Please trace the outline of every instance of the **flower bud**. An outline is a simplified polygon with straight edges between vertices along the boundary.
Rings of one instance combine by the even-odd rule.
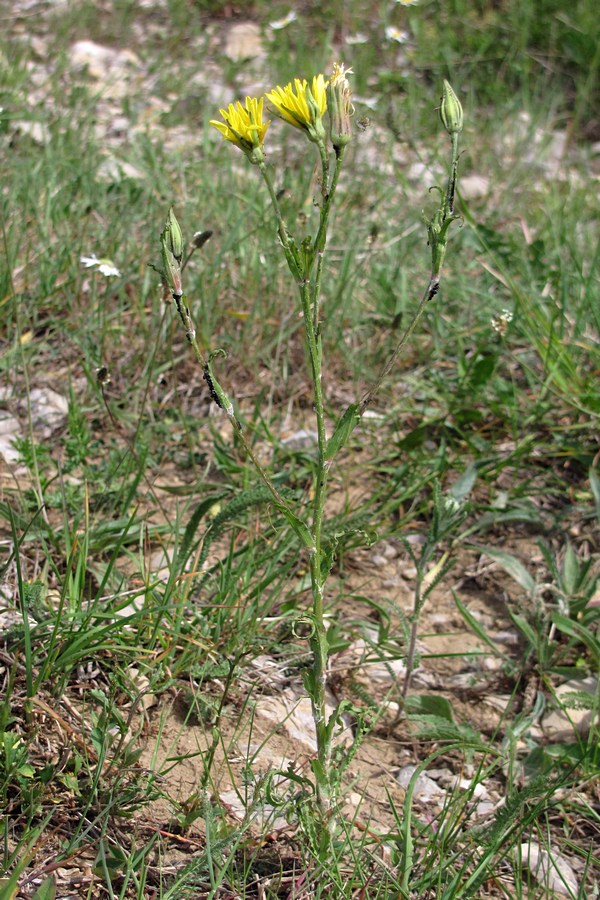
[[[462,106],[449,82],[444,79],[443,88],[443,94],[440,109],[440,118],[447,132],[450,136],[461,133],[463,126],[463,113]]]
[[[161,257],[163,278],[174,297],[181,297],[183,292],[181,278],[181,261],[183,254],[183,242],[180,227],[171,208],[161,236]]]
[[[171,206],[169,210],[167,221],[165,225],[165,235],[167,239],[170,250],[177,261],[181,262],[183,255],[183,241],[181,229]]]
[[[346,75],[353,71],[349,69],[345,69],[343,64],[339,65],[335,62],[328,90],[329,95],[328,105],[331,127],[331,143],[337,152],[352,139],[351,117],[354,111],[351,99],[351,89]]]

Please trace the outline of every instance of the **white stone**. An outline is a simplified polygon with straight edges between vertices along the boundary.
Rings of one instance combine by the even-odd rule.
[[[233,61],[239,62],[247,59],[260,58],[265,57],[265,51],[261,37],[260,28],[255,22],[240,22],[231,27],[227,35],[224,51],[226,56]]]
[[[97,171],[97,176],[99,180],[111,183],[119,183],[125,179],[140,180],[144,180],[145,176],[143,172],[129,162],[119,160],[113,156],[107,156],[101,161]]]
[[[13,442],[17,439],[22,437],[19,421],[13,416],[6,413],[0,412],[0,454],[7,463],[15,463],[19,461],[20,455]]]
[[[29,399],[33,428],[44,437],[48,437],[65,423],[68,412],[68,399],[49,388],[35,388],[30,392]]]
[[[21,133],[31,138],[31,140],[40,145],[48,144],[50,140],[50,132],[48,126],[44,123],[38,121],[24,120],[18,120],[13,123],[13,127]]]
[[[458,184],[459,191],[462,197],[467,200],[473,200],[487,196],[490,190],[490,179],[484,176],[476,175],[468,175],[460,178]]]
[[[304,449],[315,447],[318,441],[318,436],[316,431],[304,429],[301,429],[290,434],[286,434],[281,440],[281,444],[289,450]]]
[[[579,897],[579,885],[574,872],[569,862],[557,853],[550,853],[534,842],[527,844],[522,844],[519,849],[515,848],[516,859],[531,872],[532,876],[550,893],[560,896],[573,897]]]
[[[422,772],[417,778],[413,794],[414,799],[422,803],[426,803],[444,796],[445,792],[434,780]],[[407,790],[417,767],[413,765],[409,765],[402,768],[396,775],[396,779],[403,788]]]
[[[572,740],[575,732],[585,738],[590,729],[594,713],[593,709],[581,709],[571,708],[571,702],[568,695],[573,693],[582,692],[594,697],[598,688],[598,679],[594,675],[581,680],[572,680],[561,685],[555,691],[556,699],[564,704],[564,709],[559,707],[549,712],[542,720],[542,728],[547,737],[555,741]]]
[[[256,704],[255,714],[257,718],[261,717],[273,723],[274,727],[281,731],[304,752],[315,753],[317,749],[315,727],[310,699],[306,696],[298,698],[294,691],[290,689],[284,691],[278,696],[267,696],[259,698]],[[339,725],[334,732],[334,746],[352,739],[349,733],[350,718],[346,716],[343,722],[343,730],[340,734]],[[331,696],[327,698],[326,709],[327,716],[331,716],[336,704],[335,699]]]
[[[119,50],[101,45],[91,40],[81,40],[72,45],[70,51],[70,58],[71,66],[76,69],[86,69],[89,76],[96,80],[103,80],[111,73],[116,74],[115,70],[131,69],[140,67],[140,59],[130,50]]]

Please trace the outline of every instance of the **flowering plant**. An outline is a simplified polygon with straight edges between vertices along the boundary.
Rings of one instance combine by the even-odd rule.
[[[328,476],[333,462],[372,401],[411,336],[426,307],[437,295],[453,211],[458,153],[458,136],[462,127],[462,107],[446,81],[440,115],[452,142],[451,170],[446,190],[440,189],[440,205],[432,218],[426,222],[432,261],[429,282],[409,324],[376,381],[366,393],[344,411],[330,435],[326,425],[322,384],[323,363],[320,300],[324,271],[330,214],[335,197],[347,147],[351,143],[353,107],[349,76],[352,70],[336,64],[328,80],[322,72],[310,80],[298,78],[286,85],[273,88],[264,95],[275,116],[304,134],[318,149],[321,167],[321,196],[319,200],[319,223],[314,234],[297,243],[285,222],[266,157],[264,142],[270,122],[263,119],[265,98],[248,98],[220,110],[221,120],[210,120],[225,140],[237,146],[260,171],[270,197],[282,249],[291,274],[297,286],[305,334],[306,355],[312,383],[318,451],[315,465],[311,512],[308,516],[283,496],[255,454],[233,404],[214,373],[213,362],[223,351],[218,350],[206,356],[200,348],[181,282],[183,249],[180,229],[171,210],[161,238],[163,280],[174,301],[214,402],[224,411],[276,506],[296,535],[307,556],[312,590],[312,609],[305,617],[313,666],[305,676],[305,688],[310,697],[316,733],[317,755],[312,764],[317,813],[321,826],[319,843],[328,842],[335,831],[340,768],[332,763],[332,739],[348,704],[344,700],[329,714],[326,705],[326,688],[329,654],[324,611],[324,591],[334,552],[323,540]]]

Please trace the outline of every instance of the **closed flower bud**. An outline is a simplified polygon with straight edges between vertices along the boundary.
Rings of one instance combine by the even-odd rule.
[[[331,127],[331,138],[332,144],[336,151],[347,144],[352,138],[351,118],[354,110],[351,100],[351,89],[346,75],[353,71],[335,62],[328,90],[329,97],[328,105]]]
[[[181,269],[181,261],[183,254],[183,242],[180,227],[171,208],[161,236],[161,252],[162,274],[167,285],[174,297],[182,297]]]
[[[463,126],[463,113],[462,106],[449,82],[444,79],[443,88],[443,94],[440,109],[440,118],[447,132],[450,136],[461,133]]]
[[[177,261],[181,262],[183,255],[183,242],[182,233],[178,222],[172,208],[170,207],[165,228],[165,232],[170,245],[169,248]]]

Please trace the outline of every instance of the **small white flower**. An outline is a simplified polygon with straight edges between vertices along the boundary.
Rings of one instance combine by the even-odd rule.
[[[98,259],[94,253],[90,256],[84,256],[80,257],[80,262],[87,268],[96,268],[100,273],[106,277],[120,277],[121,273],[110,259],[106,258]]]
[[[292,10],[283,18],[269,23],[271,29],[276,30],[280,30],[286,27],[293,22],[297,20],[297,15],[295,11]]]
[[[444,509],[448,514],[453,515],[457,513],[461,509],[462,505],[460,501],[455,498],[451,496],[446,496],[444,499]]]
[[[399,43],[404,43],[408,40],[409,36],[407,32],[403,30],[399,29],[394,26],[387,26],[385,30],[385,35],[386,39],[391,41],[395,41]]]
[[[513,319],[513,313],[507,309],[503,309],[501,313],[493,316],[491,320],[492,329],[502,336],[506,334],[508,325]]]
[[[395,2],[399,3],[404,6],[408,6],[415,5],[419,1],[417,0],[395,0]]]

